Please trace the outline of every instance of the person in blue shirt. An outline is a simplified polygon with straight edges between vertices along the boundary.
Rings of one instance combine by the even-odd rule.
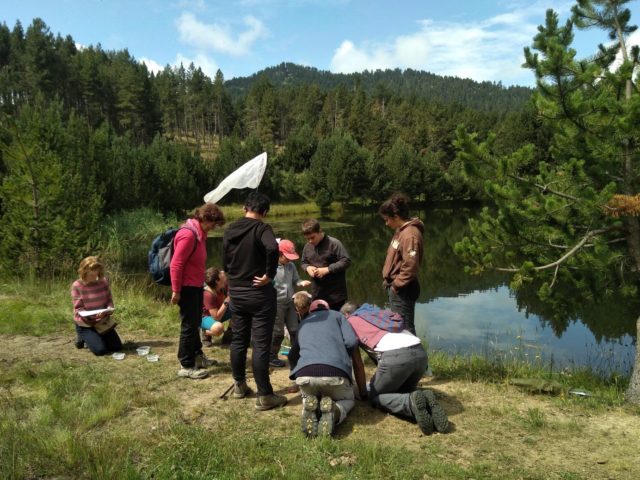
[[[328,305],[324,300],[311,301],[310,295],[306,292],[299,292],[294,295],[294,304],[302,320],[299,326],[298,334],[289,353],[290,377],[300,388],[302,399],[301,428],[304,434],[310,437],[318,435],[329,436],[334,432],[334,428],[344,421],[355,405],[352,372],[352,355],[358,355],[358,340],[354,331],[343,315],[336,311],[329,310]]]

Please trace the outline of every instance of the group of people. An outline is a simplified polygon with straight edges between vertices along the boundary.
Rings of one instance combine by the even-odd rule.
[[[358,306],[348,302],[346,272],[351,262],[347,251],[339,240],[325,233],[316,219],[303,222],[302,232],[307,241],[299,258],[292,241],[276,238],[270,225],[263,221],[270,208],[269,197],[259,192],[251,192],[244,203],[244,216],[227,227],[224,232],[222,268],[205,270],[207,233],[226,222],[223,213],[216,204],[203,204],[175,234],[170,270],[172,290],[171,302],[178,305],[181,321],[178,354],[180,366],[177,376],[194,379],[205,378],[215,361],[206,357],[202,348],[223,331],[222,322],[231,317],[230,361],[234,381],[232,397],[239,399],[253,393],[246,381],[247,347],[252,346],[252,370],[257,389],[255,410],[266,410],[286,405],[287,398],[274,392],[269,377],[269,366],[280,367],[287,365],[278,356],[286,326],[292,345],[288,356],[291,377],[303,398],[301,426],[306,435],[330,435],[355,405],[354,379],[359,396],[384,411],[415,421],[425,434],[448,429],[447,417],[431,391],[418,389],[417,384],[427,368],[427,357],[419,338],[415,336],[414,309],[420,290],[418,272],[423,254],[423,222],[409,216],[408,197],[396,193],[380,206],[379,212],[387,226],[395,230],[382,271],[383,284],[387,291],[389,311],[367,304]],[[95,256],[82,261],[78,280],[72,286],[79,349],[85,344],[96,355],[119,350],[122,345],[114,327],[104,334],[95,329],[111,312],[104,312],[89,316],[80,316],[79,311],[112,306],[110,291],[101,265]],[[360,347],[378,364],[375,373],[367,384]],[[312,280],[301,280],[293,262],[300,258],[303,269]],[[312,293],[294,290],[312,285]]]

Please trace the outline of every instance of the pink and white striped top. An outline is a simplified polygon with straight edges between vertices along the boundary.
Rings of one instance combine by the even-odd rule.
[[[85,284],[80,280],[76,280],[71,287],[71,294],[74,310],[74,320],[79,326],[90,327],[95,323],[95,317],[81,317],[78,313],[78,311],[99,309],[109,307],[113,307],[113,302],[108,280],[104,277],[96,282]]]

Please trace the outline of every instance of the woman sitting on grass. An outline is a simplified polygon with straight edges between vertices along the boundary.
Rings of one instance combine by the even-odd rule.
[[[86,345],[93,354],[101,356],[111,351],[119,351],[122,347],[122,342],[115,329],[115,323],[111,317],[112,311],[106,311],[93,315],[87,315],[83,312],[108,308],[113,308],[113,302],[108,280],[104,276],[103,266],[98,257],[90,256],[82,260],[78,269],[79,278],[71,285],[71,294],[74,310],[74,319],[77,336],[76,347],[81,349]]]

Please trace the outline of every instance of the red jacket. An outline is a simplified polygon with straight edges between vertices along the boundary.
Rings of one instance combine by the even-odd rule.
[[[199,222],[194,219],[189,219],[182,227],[176,234],[174,238],[174,250],[170,266],[170,273],[173,292],[180,293],[183,286],[203,287],[205,278],[205,272],[207,255],[206,248],[206,234],[202,229]],[[194,251],[194,243],[196,244]]]

